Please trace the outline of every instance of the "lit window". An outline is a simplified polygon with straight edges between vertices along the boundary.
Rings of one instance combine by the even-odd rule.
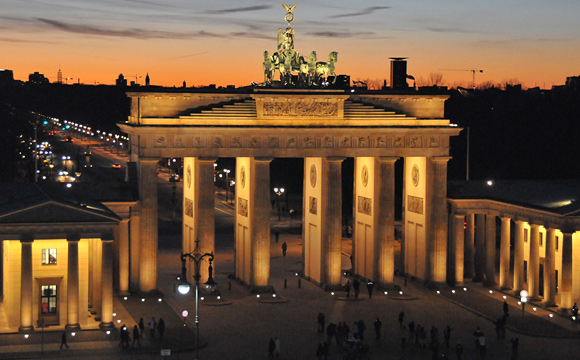
[[[556,236],[555,239],[555,250],[558,251],[559,249],[559,237]]]
[[[57,285],[41,285],[41,310],[42,314],[53,314],[57,313]]]
[[[540,233],[539,245],[542,246],[543,246],[543,242],[544,234],[542,233]]]
[[[524,242],[528,242],[528,229],[526,229],[528,228],[524,229]]]
[[[55,249],[43,249],[42,252],[42,265],[56,265],[57,263],[57,250]]]

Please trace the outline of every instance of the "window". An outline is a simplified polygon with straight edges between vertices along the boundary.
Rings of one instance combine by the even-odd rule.
[[[556,236],[555,239],[555,250],[558,251],[559,249],[559,237]]]
[[[42,314],[57,314],[57,285],[41,285],[41,308]]]
[[[55,249],[42,249],[42,265],[56,265],[57,263],[57,250]]]
[[[526,227],[524,230],[524,242],[528,242],[528,233],[529,231]]]
[[[555,283],[556,295],[559,291],[558,274],[558,270],[555,270]]]
[[[543,243],[544,233],[540,232],[539,246],[543,246]]]
[[[524,282],[527,282],[528,274],[527,275],[528,271],[528,262],[526,261],[524,261],[524,270],[523,268],[524,272]]]

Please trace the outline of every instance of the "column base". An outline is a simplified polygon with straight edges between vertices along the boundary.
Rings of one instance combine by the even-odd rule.
[[[257,286],[253,285],[249,288],[251,288],[251,293],[254,294],[258,294],[277,293],[272,285],[261,286]]]
[[[30,333],[35,331],[33,326],[25,326],[27,327],[22,326],[18,328],[18,332],[21,333]]]
[[[112,322],[106,323],[102,322],[99,324],[99,328],[103,330],[108,330],[115,329],[115,327],[114,322]]]
[[[67,331],[72,330],[79,330],[81,329],[80,324],[76,323],[77,324],[67,324],[66,323],[65,328]]]

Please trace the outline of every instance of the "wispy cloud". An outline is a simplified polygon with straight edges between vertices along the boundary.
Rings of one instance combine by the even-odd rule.
[[[209,53],[209,52],[205,51],[207,52],[193,53],[195,54],[184,55],[176,57],[169,58],[168,60],[176,60],[193,57]]]
[[[101,27],[86,25],[71,24],[49,19],[37,18],[36,20],[53,28],[66,32],[90,35],[116,37],[127,37],[139,39],[152,39],[156,38],[167,39],[187,39],[197,37],[224,37],[221,35],[204,31],[199,31],[191,33],[172,32],[166,31],[138,29],[140,28],[122,29],[118,30]]]
[[[45,44],[49,43],[53,43],[54,42],[47,41],[27,40],[23,39],[5,38],[0,37],[0,43],[25,43],[23,44],[38,43]]]
[[[337,38],[348,38],[364,36],[372,36],[376,35],[372,32],[350,32],[342,31],[344,32],[336,31],[319,31],[317,32],[310,32],[305,35],[307,35],[320,37]]]
[[[335,15],[331,16],[331,18],[339,18],[352,17],[368,15],[376,11],[383,10],[391,9],[393,7],[387,6],[373,6],[375,7],[371,7],[364,9],[363,9],[357,12],[348,13]]]
[[[243,7],[237,8],[233,8],[217,10],[210,10],[206,11],[206,13],[213,14],[225,14],[234,13],[245,12],[258,11],[270,9],[273,6],[269,5],[259,5],[255,6]]]

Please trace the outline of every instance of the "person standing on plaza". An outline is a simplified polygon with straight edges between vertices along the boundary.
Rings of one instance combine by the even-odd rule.
[[[349,298],[351,286],[350,280],[347,280],[347,283],[345,285],[346,297]]]
[[[131,347],[133,348],[136,340],[138,344],[140,348],[141,347],[140,340],[140,333],[139,329],[137,325],[134,325],[133,332],[133,338]]]
[[[462,343],[458,343],[455,348],[457,359],[458,360],[462,360],[463,348],[461,344]]]
[[[276,346],[273,338],[270,338],[269,344],[268,347],[268,357],[269,359],[273,359],[274,355],[274,353]]]
[[[504,315],[505,317],[509,317],[509,307],[506,300],[505,302],[504,300],[503,305],[503,309]]]
[[[574,317],[574,321],[577,322],[579,321],[578,317],[579,309],[576,302],[575,302],[572,308],[572,312]]]
[[[404,315],[405,317],[404,311],[401,311],[398,316],[398,321],[401,328],[403,325],[404,319]]]
[[[374,328],[376,337],[376,340],[380,340],[381,335],[380,331],[381,332],[382,323],[379,319],[378,316],[374,322]]]
[[[61,339],[60,349],[62,349],[63,346],[66,346],[67,349],[69,349],[69,347],[67,343],[67,338],[66,331],[63,331]]]
[[[364,341],[364,333],[366,329],[366,325],[362,319],[358,321],[358,326],[359,336],[361,341]]]
[[[140,334],[140,338],[143,338],[143,334],[145,329],[143,318],[141,317],[139,321],[139,322],[138,326],[139,324]]]
[[[320,333],[324,332],[325,324],[325,317],[324,313],[320,312],[319,313],[317,319],[318,328],[318,332]]]
[[[358,297],[360,289],[360,282],[355,278],[353,281],[353,287],[354,291],[355,299],[358,299]]]
[[[473,335],[475,338],[475,342],[476,350],[479,350],[479,338],[482,334],[483,336],[482,330],[481,332],[479,325],[474,332]]]
[[[323,342],[319,342],[318,347],[317,345],[316,355],[318,359],[318,360],[322,360],[322,359],[324,355],[324,346]]]
[[[286,242],[283,242],[282,247],[283,256],[285,257],[286,256],[287,246]]]
[[[275,337],[274,341],[275,343],[275,358],[278,359],[280,358],[281,347],[280,340],[278,337]]]
[[[512,349],[512,354],[511,359],[514,360],[518,358],[518,354],[519,338],[517,337],[511,339]]]
[[[450,347],[450,342],[451,330],[452,330],[449,325],[447,325],[444,330],[444,340],[445,346],[448,350]]]
[[[403,325],[400,329],[401,345],[402,349],[404,349],[406,348],[407,338],[407,329],[405,325]]]
[[[274,232],[275,238],[275,242],[278,243],[279,241],[279,236],[280,234],[278,230],[275,230]]]
[[[153,339],[154,337],[156,326],[157,325],[156,321],[154,317],[152,317],[148,324],[149,325],[150,333],[150,338]]]
[[[482,331],[478,339],[480,352],[481,356],[484,357],[486,353],[486,346],[485,337],[483,333]]]
[[[159,333],[160,339],[163,339],[164,332],[165,328],[165,324],[163,319],[161,318],[160,317],[158,324],[157,323],[157,328]]]
[[[369,300],[372,296],[374,285],[374,284],[369,278],[369,281],[367,283],[367,287],[369,298]]]

